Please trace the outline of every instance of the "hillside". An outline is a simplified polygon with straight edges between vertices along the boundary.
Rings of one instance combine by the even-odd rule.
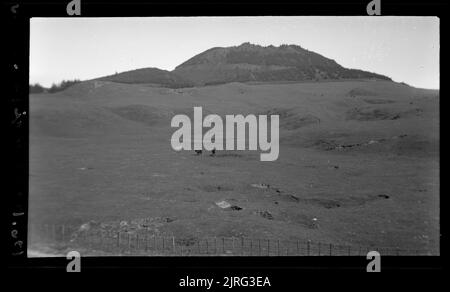
[[[262,238],[297,240],[349,245],[355,250],[361,246],[381,246],[416,249],[429,254],[439,254],[439,91],[414,88],[389,81],[350,81],[246,84],[237,82],[211,86],[177,89],[96,80],[79,83],[60,93],[30,95],[30,173],[29,218],[35,224],[63,224],[76,228],[91,220],[104,223],[137,220],[144,218],[170,218],[170,222],[158,223],[155,232],[191,241],[205,236]],[[207,155],[196,156],[192,151],[175,152],[171,147],[170,140],[175,128],[170,127],[171,118],[177,113],[192,115],[193,106],[203,106],[203,113],[232,114],[280,114],[280,157],[271,163],[259,161],[259,151],[219,151],[215,157]],[[222,210],[216,203],[224,200],[238,206],[239,210]],[[269,184],[273,189],[256,189],[255,184]],[[32,233],[29,245],[39,243],[38,238]]]
[[[107,81],[120,83],[137,84],[144,84],[155,85],[165,87],[175,88],[188,87],[193,86],[193,83],[179,76],[175,73],[169,71],[163,70],[156,68],[143,68],[119,73],[112,75],[95,79],[101,81]]]

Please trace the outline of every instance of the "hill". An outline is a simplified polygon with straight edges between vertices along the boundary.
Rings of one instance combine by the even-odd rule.
[[[169,71],[163,70],[156,68],[145,68],[141,69],[133,70],[95,79],[101,81],[107,81],[120,83],[137,84],[146,84],[174,88],[186,87],[193,86],[193,83],[176,74]]]
[[[156,86],[172,88],[179,88],[239,82],[287,82],[362,79],[373,79],[391,81],[389,77],[378,74],[355,69],[344,68],[333,60],[311,51],[305,49],[297,45],[282,45],[278,47],[270,46],[265,47],[248,43],[232,47],[220,47],[212,48],[193,57],[178,66],[172,71],[163,70],[156,68],[145,68],[123,72],[116,74],[95,79],[101,81],[132,84],[146,84]]]
[[[296,45],[269,46],[265,47],[248,43],[245,43],[239,46],[222,48],[218,47],[210,49],[193,57],[177,67],[173,72],[199,85],[218,84],[232,82],[244,82],[253,81],[257,82],[278,81],[297,81],[355,79],[369,79],[374,78],[384,80],[391,80],[390,78],[379,74],[353,69],[346,69],[334,61],[314,52],[305,49]]]

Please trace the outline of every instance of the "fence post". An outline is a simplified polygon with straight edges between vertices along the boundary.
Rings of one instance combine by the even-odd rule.
[[[172,237],[173,251],[174,256],[175,254],[175,250],[176,247],[175,243],[175,239],[173,235]]]
[[[242,255],[246,254],[244,252],[244,237],[241,237],[241,251]]]
[[[136,237],[136,249],[139,253],[139,246],[140,248],[139,243],[139,235],[137,232]]]
[[[148,250],[148,232],[146,232],[145,235],[145,240],[144,238],[145,242],[145,251],[147,254]]]
[[[165,249],[165,238],[163,234],[162,239],[162,252],[164,255]]]
[[[103,247],[103,233],[101,229],[100,231],[100,249],[104,248]]]
[[[128,250],[131,254],[131,237],[130,233],[127,233],[128,237]]]
[[[110,240],[109,240],[111,237],[111,233],[110,231],[106,231],[106,239],[105,237],[106,243],[106,250],[109,251],[110,251]]]

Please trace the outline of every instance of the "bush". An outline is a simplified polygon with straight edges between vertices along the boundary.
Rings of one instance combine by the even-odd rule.
[[[53,93],[57,92],[62,91],[73,85],[81,82],[80,80],[76,79],[72,80],[64,80],[58,84],[53,84],[48,90],[49,93]]]

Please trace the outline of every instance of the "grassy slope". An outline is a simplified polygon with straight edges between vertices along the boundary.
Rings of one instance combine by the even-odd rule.
[[[79,225],[90,220],[105,221],[164,216],[177,219],[160,227],[160,232],[180,236],[221,236],[278,237],[286,239],[302,239],[357,245],[398,246],[404,248],[426,249],[437,253],[439,228],[439,133],[438,92],[416,89],[390,82],[366,82],[362,81],[249,85],[237,83],[197,88],[174,89],[93,81],[76,85],[62,93],[31,96],[30,149],[30,216],[32,222]],[[281,142],[279,159],[274,162],[259,162],[259,152],[240,152],[233,156],[223,152],[216,157],[195,156],[189,151],[175,152],[171,149],[170,138],[174,130],[170,128],[170,119],[174,113],[192,113],[192,106],[203,106],[204,111],[221,114],[276,113],[281,115]],[[244,208],[240,211],[224,211],[213,203],[219,200],[226,200]],[[327,150],[330,145],[356,145],[377,139],[382,142],[336,150]],[[255,183],[266,183],[281,191],[263,190],[249,186]],[[257,211],[268,211],[273,215],[274,221],[261,217]],[[389,194],[389,199],[380,199],[379,194]]]

